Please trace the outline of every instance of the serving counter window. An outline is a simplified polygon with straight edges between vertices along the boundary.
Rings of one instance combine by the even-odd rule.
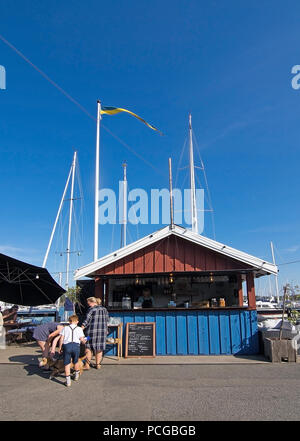
[[[238,279],[236,275],[178,275],[170,273],[165,275],[147,277],[143,276],[117,278],[113,277],[108,279],[107,305],[109,309],[140,309],[155,308],[155,309],[172,307],[193,308],[226,307],[239,306]]]

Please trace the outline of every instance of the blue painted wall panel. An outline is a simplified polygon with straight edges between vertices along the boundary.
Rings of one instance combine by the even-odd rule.
[[[209,355],[210,351],[209,342],[209,335],[208,316],[208,312],[204,311],[204,312],[200,311],[196,314],[198,314],[198,332],[199,350],[199,354],[204,355]]]
[[[165,312],[155,312],[156,318],[156,354],[159,355],[165,355],[167,354],[166,347],[167,349],[166,338],[166,321]]]
[[[135,315],[134,313],[124,312],[123,319],[123,346],[122,350],[125,355],[125,346],[126,328],[126,324],[128,323],[135,322]]]
[[[241,332],[240,317],[240,313],[237,311],[232,311],[230,314],[230,324],[231,334],[232,350],[232,354],[237,354],[241,353],[242,349],[242,339]]]
[[[258,342],[257,311],[220,310],[210,311],[194,311],[190,310],[184,311],[173,311],[162,311],[110,312],[110,316],[115,317],[120,317],[123,322],[123,341],[125,345],[125,339],[126,323],[131,322],[142,322],[147,321],[156,323],[156,355],[188,355],[247,354],[257,354],[259,351]],[[112,347],[106,354],[110,355],[116,354],[116,347]]]
[[[209,334],[210,350],[210,354],[214,355],[218,355],[221,353],[220,342],[219,321],[218,312],[214,312],[209,313]]]
[[[192,311],[190,313],[190,310],[187,314],[187,327],[188,349],[188,354],[191,355],[197,355],[199,354],[198,333],[198,324],[197,313]]]
[[[145,313],[141,312],[135,314],[135,320],[133,321],[138,322],[145,322]]]
[[[177,348],[176,335],[176,313],[174,312],[166,312],[166,331],[167,355],[176,355]]]
[[[145,312],[145,322],[155,322],[155,312]]]
[[[251,311],[246,311],[244,312],[243,312],[245,323],[245,345],[243,345],[245,349],[244,349],[246,354],[250,354],[251,352]]]
[[[187,355],[187,338],[188,340],[187,331],[187,319],[186,314],[185,312],[181,312],[176,314],[176,328],[177,348],[177,352],[175,352],[179,355]]]
[[[220,311],[219,314],[220,333],[221,347],[221,354],[231,354],[232,351],[231,346],[230,325],[229,312],[225,311]]]
[[[259,352],[259,339],[258,335],[257,316],[257,311],[250,311],[251,329],[250,348],[250,353],[253,354],[258,354]]]
[[[240,313],[240,319],[241,335],[241,339],[242,343],[241,348],[239,352],[239,354],[244,355],[247,353],[246,344],[247,344],[246,335],[246,317],[244,313]]]

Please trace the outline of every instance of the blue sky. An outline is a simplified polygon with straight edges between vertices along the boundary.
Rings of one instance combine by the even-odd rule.
[[[188,113],[192,112],[194,132],[205,167],[212,199],[217,240],[270,261],[270,241],[275,242],[277,263],[300,260],[299,201],[300,91],[291,88],[292,66],[300,64],[299,43],[300,4],[296,1],[253,1],[247,4],[239,1],[151,1],[106,2],[100,1],[11,1],[0,3],[0,34],[13,45],[95,117],[97,98],[105,105],[125,107],[139,114],[164,132],[162,137],[128,115],[105,116],[102,124],[124,143],[101,128],[101,187],[116,188],[122,173],[122,161],[128,161],[129,188],[162,188],[168,186],[168,157],[172,156],[175,177],[188,128]],[[0,186],[1,190],[0,251],[38,264],[42,262],[75,148],[78,152],[84,199],[82,255],[78,264],[85,264],[93,259],[93,215],[95,140],[95,122],[9,47],[0,40],[0,64],[6,68],[7,88],[0,91]],[[120,245],[120,227],[104,226],[99,229],[99,251],[102,256]],[[291,281],[299,283],[299,263],[280,266],[280,283]],[[128,227],[133,240],[160,226]],[[211,215],[206,212],[204,233],[212,238]],[[54,247],[49,263],[49,270],[57,270],[59,263]],[[178,182],[183,185],[186,171],[179,170]],[[125,147],[124,142],[144,159],[140,159]],[[188,157],[185,150],[181,166],[187,165]],[[56,252],[59,248],[59,238],[55,239]],[[198,170],[198,179],[204,179]]]

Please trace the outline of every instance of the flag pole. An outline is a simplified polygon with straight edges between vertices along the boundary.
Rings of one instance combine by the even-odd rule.
[[[96,144],[96,157],[95,162],[96,160],[95,171],[95,211],[94,234],[94,261],[98,260],[98,238],[99,218],[98,202],[99,184],[99,168],[100,150],[99,146],[100,140],[100,131],[101,109],[101,103],[99,99],[97,102],[97,121]]]

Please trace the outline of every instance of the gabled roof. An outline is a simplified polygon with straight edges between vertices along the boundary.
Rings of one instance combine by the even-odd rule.
[[[273,264],[228,246],[216,241],[195,233],[190,230],[174,224],[173,227],[167,226],[161,229],[107,255],[75,271],[75,281],[82,277],[93,277],[100,269],[150,245],[169,236],[173,235],[189,241],[233,259],[240,261],[252,267],[257,271],[257,275],[277,274],[278,270],[277,266]]]

